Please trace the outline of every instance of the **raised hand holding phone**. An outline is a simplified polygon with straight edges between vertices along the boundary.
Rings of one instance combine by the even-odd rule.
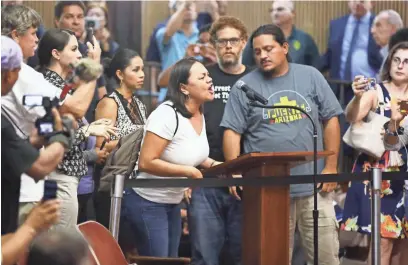
[[[99,63],[100,63],[101,59],[101,52],[102,54],[101,48],[99,43],[93,34],[89,37],[93,41],[89,41],[87,36],[86,44],[88,48],[88,50],[87,57]]]
[[[362,75],[356,75],[352,84],[352,88],[355,96],[357,97],[361,97],[364,93],[365,92],[371,90],[375,90],[376,88],[376,79],[374,78],[368,78]]]

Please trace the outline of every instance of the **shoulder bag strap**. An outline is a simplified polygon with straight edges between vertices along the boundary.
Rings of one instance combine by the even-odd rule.
[[[384,115],[385,101],[384,99],[383,88],[380,84],[379,86],[379,90],[378,88],[377,90],[378,106],[376,106],[380,109],[380,113],[383,117]]]
[[[176,126],[175,131],[173,135],[173,138],[177,132],[179,124],[179,120],[176,108],[173,106],[169,104],[163,104],[168,106],[170,107],[174,110],[176,117]]]

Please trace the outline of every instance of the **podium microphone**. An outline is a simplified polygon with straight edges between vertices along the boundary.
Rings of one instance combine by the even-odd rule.
[[[260,94],[259,93],[255,91],[247,85],[242,80],[238,80],[236,83],[237,88],[243,91],[246,95],[248,99],[252,101],[256,101],[264,105],[268,104],[268,100]]]
[[[317,169],[317,140],[318,136],[317,129],[316,125],[313,119],[308,112],[299,107],[295,106],[284,105],[280,106],[267,106],[268,100],[258,93],[246,85],[243,81],[239,80],[236,84],[238,88],[242,90],[250,101],[250,105],[254,107],[269,109],[293,109],[301,112],[306,115],[312,124],[313,128],[313,175],[314,195],[313,223],[314,231],[313,235],[314,255],[314,265],[318,265],[318,222],[319,212],[317,208],[317,196],[318,190],[316,181]],[[254,101],[260,102],[263,105],[260,105]]]

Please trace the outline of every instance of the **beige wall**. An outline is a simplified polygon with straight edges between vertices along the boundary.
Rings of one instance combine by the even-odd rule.
[[[296,19],[296,26],[311,34],[315,40],[321,52],[325,50],[326,46],[328,26],[331,19],[344,15],[348,13],[347,1],[297,1],[295,5]],[[228,14],[239,18],[244,21],[249,30],[252,31],[258,26],[262,24],[270,23],[270,19],[268,10],[272,1],[234,1],[230,0],[228,4]],[[142,41],[143,52],[145,52],[149,39],[150,34],[157,23],[165,19],[168,14],[168,1],[144,1],[143,6],[144,23],[142,26],[143,34],[142,32],[143,43]],[[408,26],[408,2],[404,0],[398,1],[379,1],[374,3],[374,13],[384,9],[393,9],[400,13],[404,21],[405,26]]]
[[[54,27],[53,19],[54,13],[54,9],[55,1],[23,1],[24,5],[25,5],[29,6],[34,9],[42,16],[45,27],[48,28]]]
[[[321,52],[325,51],[329,21],[334,18],[347,14],[348,10],[346,1],[296,1],[295,7],[296,17],[296,26],[310,33],[315,40]],[[237,1],[229,0],[228,7],[228,14],[235,16],[243,20],[250,31],[254,30],[258,25],[269,23],[270,21],[268,10],[270,6],[271,1]],[[144,54],[154,27],[157,23],[164,20],[168,15],[168,1],[152,1],[143,1],[142,8],[143,21],[142,30],[142,50]],[[24,4],[32,7],[43,16],[45,27],[53,27],[53,9],[55,1],[24,1]],[[403,0],[397,1],[376,1],[374,4],[374,13],[384,9],[393,9],[400,13],[404,21],[405,26],[408,26],[408,1]]]

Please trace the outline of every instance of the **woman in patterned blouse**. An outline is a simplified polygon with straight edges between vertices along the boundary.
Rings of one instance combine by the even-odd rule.
[[[49,178],[57,181],[58,187],[57,196],[61,201],[61,216],[60,221],[56,226],[63,227],[75,227],[77,220],[78,210],[77,191],[79,179],[86,174],[88,169],[85,157],[92,159],[96,161],[100,155],[107,155],[101,152],[91,151],[85,156],[81,146],[89,135],[108,137],[111,135],[116,135],[115,128],[111,126],[111,121],[97,121],[89,125],[84,118],[78,121],[79,128],[76,133],[72,148],[66,153],[62,161],[58,166],[56,171],[51,173]],[[62,90],[66,84],[66,81],[72,73],[72,69],[70,65],[73,65],[81,59],[81,54],[78,49],[78,43],[74,34],[70,31],[58,29],[50,29],[44,35],[39,44],[38,50],[38,54],[40,65],[40,69],[43,74],[45,79],[58,88]],[[99,61],[100,57],[96,56],[94,60]],[[94,50],[98,50],[96,46]]]
[[[96,119],[106,118],[114,121],[114,125],[118,128],[118,137],[112,135],[109,142],[104,145],[108,152],[109,152],[117,145],[119,138],[129,134],[144,126],[146,119],[146,107],[135,95],[135,91],[143,87],[144,77],[144,64],[142,58],[135,51],[128,49],[119,49],[115,54],[111,60],[105,60],[106,64],[105,74],[110,78],[115,78],[118,85],[116,89],[110,94],[101,99],[97,106],[95,114]],[[95,193],[94,202],[96,218],[97,221],[107,227],[109,227],[110,199],[110,195],[109,191],[99,191]],[[99,189],[99,173],[102,168],[96,168],[94,173],[95,185],[95,190]],[[105,140],[101,137],[97,138],[96,146],[100,147]]]

